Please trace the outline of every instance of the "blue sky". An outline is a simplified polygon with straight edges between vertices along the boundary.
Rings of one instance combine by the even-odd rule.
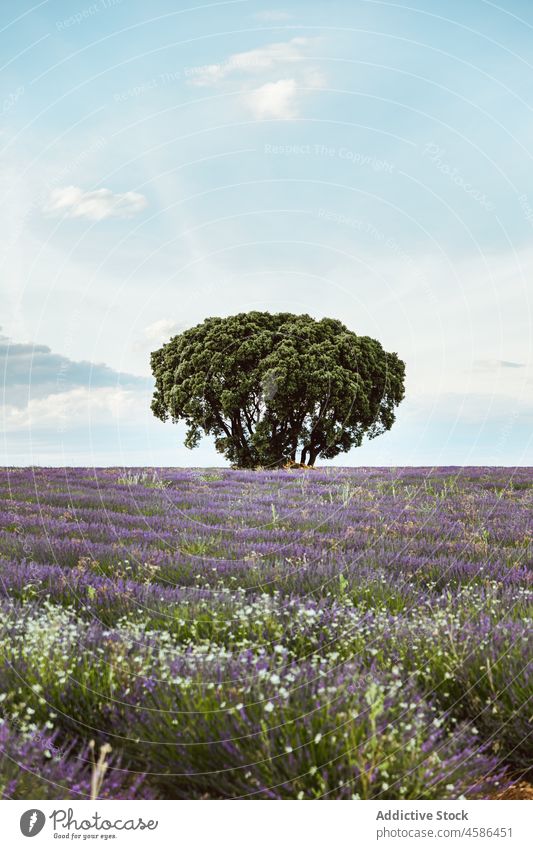
[[[407,394],[391,432],[335,461],[344,465],[531,465],[533,461],[532,273],[533,269],[533,6],[527,2],[442,2],[438,0],[268,3],[249,0],[213,3],[137,2],[133,0],[7,3],[0,14],[2,64],[0,109],[2,306],[0,352],[3,381],[2,464],[211,465],[222,463],[207,439],[194,453],[182,447],[183,430],[152,418],[149,353],[171,335],[208,317],[259,308],[337,317],[356,332],[376,337],[407,362]]]

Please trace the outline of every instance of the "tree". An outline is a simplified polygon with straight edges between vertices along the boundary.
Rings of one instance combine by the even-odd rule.
[[[223,318],[210,318],[174,337],[151,355],[151,364],[156,383],[151,409],[160,420],[185,421],[187,428],[185,445],[194,449],[204,433],[214,436],[216,449],[237,467],[280,466],[291,460],[313,466],[319,456],[328,459],[361,444],[363,437],[373,438],[390,429],[395,419],[394,410],[403,398],[405,366],[395,353],[386,353],[378,341],[349,331],[340,321],[328,318],[317,321],[309,316],[256,311]]]

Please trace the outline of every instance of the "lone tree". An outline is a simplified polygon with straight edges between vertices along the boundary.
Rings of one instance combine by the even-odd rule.
[[[279,466],[293,460],[313,466],[318,457],[331,458],[361,444],[364,435],[373,438],[390,429],[395,419],[394,410],[404,396],[404,364],[395,353],[386,353],[378,341],[349,331],[340,321],[327,318],[318,321],[306,315],[254,311],[224,318],[210,318],[174,337],[151,355],[151,365],[156,384],[151,409],[160,420],[184,421],[188,427],[184,445],[194,449],[204,433],[214,436],[216,449],[237,467]]]

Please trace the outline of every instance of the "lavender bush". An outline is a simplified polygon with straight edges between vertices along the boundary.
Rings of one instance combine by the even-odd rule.
[[[248,472],[222,470],[4,469],[1,477],[0,614],[0,784],[4,796],[20,798],[72,798],[91,794],[90,739],[109,742],[114,752],[100,790],[104,798],[421,798],[488,797],[518,775],[526,774],[531,762],[531,700],[530,639],[533,472],[527,469],[338,469]]]
[[[77,752],[74,740],[63,750],[56,745],[57,733],[52,734],[46,729],[18,735],[5,720],[0,726],[0,799],[78,799],[151,798],[152,794],[143,785],[142,774],[135,776],[120,768],[120,764],[106,761],[105,778],[98,793],[91,792],[95,789],[95,770],[89,745]]]

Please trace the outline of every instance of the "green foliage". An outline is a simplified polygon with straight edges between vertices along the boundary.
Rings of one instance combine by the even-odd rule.
[[[364,436],[373,438],[390,429],[395,419],[394,410],[404,396],[404,364],[395,353],[386,353],[378,341],[349,331],[340,321],[327,318],[317,321],[309,316],[285,313],[249,312],[225,318],[208,318],[203,323],[176,336],[150,356],[156,386],[151,407],[155,416],[162,420],[183,421],[187,424],[186,446],[194,449],[204,433],[214,436],[216,449],[234,465],[245,468],[274,467],[299,459],[302,464],[314,465],[319,456],[329,459],[360,445]]]

